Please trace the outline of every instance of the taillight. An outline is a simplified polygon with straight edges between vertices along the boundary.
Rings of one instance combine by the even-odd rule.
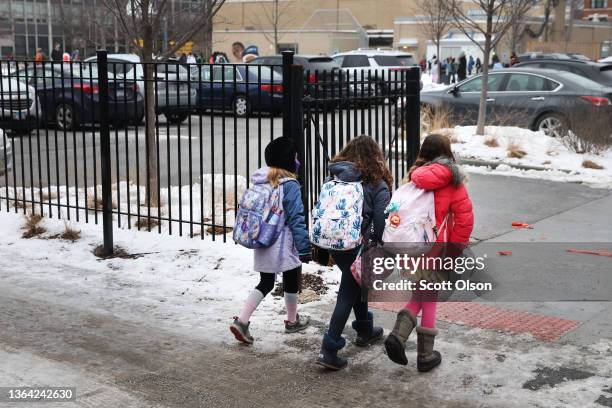
[[[585,101],[593,105],[598,107],[607,106],[611,106],[612,102],[608,98],[604,97],[594,96],[581,96],[580,98]]]
[[[283,91],[283,85],[281,84],[274,84],[276,85],[268,84],[262,84],[260,87],[261,91],[276,93],[282,93]]]
[[[133,86],[134,93],[135,92],[139,92],[139,87],[137,83],[136,82]]]
[[[314,73],[310,73],[309,75],[308,82],[312,84],[317,82],[316,79],[316,77]]]
[[[98,85],[76,83],[75,85],[74,83],[74,89],[76,89],[80,90],[84,93],[89,94],[95,94],[99,93],[99,89]]]

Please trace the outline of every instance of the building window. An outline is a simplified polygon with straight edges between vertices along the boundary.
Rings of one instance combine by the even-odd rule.
[[[600,8],[608,8],[608,0],[592,0],[591,3],[591,8],[595,9]]]

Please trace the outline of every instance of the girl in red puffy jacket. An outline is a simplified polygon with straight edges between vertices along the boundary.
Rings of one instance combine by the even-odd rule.
[[[447,252],[459,249],[459,252],[468,245],[474,222],[472,204],[464,183],[465,179],[456,162],[452,152],[449,138],[443,135],[431,134],[423,142],[417,159],[405,181],[414,183],[416,187],[434,192],[435,213],[438,232],[438,243],[450,243],[446,246]],[[411,299],[398,314],[394,328],[385,341],[388,358],[399,364],[406,365],[407,361],[404,349],[405,343],[409,335],[416,326],[417,333],[417,367],[419,371],[429,371],[441,363],[441,354],[433,349],[434,339],[438,332],[436,328],[436,306],[437,292],[414,291]],[[416,315],[421,312],[421,325],[417,327]]]

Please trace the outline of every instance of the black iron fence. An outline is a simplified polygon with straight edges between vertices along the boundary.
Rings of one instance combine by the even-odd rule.
[[[0,138],[0,211],[28,212],[75,221],[116,223],[117,228],[135,228],[181,235],[223,237],[230,230],[241,194],[249,185],[249,176],[263,164],[263,150],[268,142],[284,134],[294,138],[301,151],[303,194],[308,209],[313,204],[326,173],[328,161],[352,138],[361,134],[373,135],[385,152],[397,183],[402,178],[415,156],[419,145],[419,69],[415,68],[392,71],[306,71],[292,63],[292,54],[285,54],[283,65],[215,64],[182,65],[177,62],[141,63],[135,58],[123,59],[99,51],[97,56],[81,62],[0,62],[0,129],[5,129]]]

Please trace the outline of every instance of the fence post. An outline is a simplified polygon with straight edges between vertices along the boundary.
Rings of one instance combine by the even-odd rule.
[[[298,65],[292,65],[291,69],[290,106],[290,111],[289,134],[293,139],[298,152],[298,159],[301,164],[298,171],[298,179],[301,185],[302,195],[302,199],[304,207],[304,214],[307,221],[309,210],[308,204],[309,202],[309,190],[307,187],[307,181],[306,177],[307,173],[306,168],[310,163],[306,163],[304,120],[303,100],[304,94],[304,80],[303,67]]]
[[[282,66],[283,78],[283,136],[289,137],[291,133],[291,108],[290,104],[291,92],[290,93],[291,85],[291,67],[293,64],[293,58],[294,54],[293,51],[283,51],[282,55],[283,68]]]
[[[420,147],[420,132],[421,128],[420,111],[420,68],[408,69],[405,86],[407,87],[406,94],[407,96],[405,113],[406,131],[406,138],[407,156],[405,159],[409,168],[413,165],[416,160]]]
[[[102,221],[103,225],[103,234],[104,238],[102,256],[104,257],[112,255],[113,251],[113,232],[112,209],[111,172],[110,128],[109,127],[108,75],[107,50],[97,50],[97,56],[99,103],[100,109],[99,116],[101,160],[101,170],[103,213]]]

